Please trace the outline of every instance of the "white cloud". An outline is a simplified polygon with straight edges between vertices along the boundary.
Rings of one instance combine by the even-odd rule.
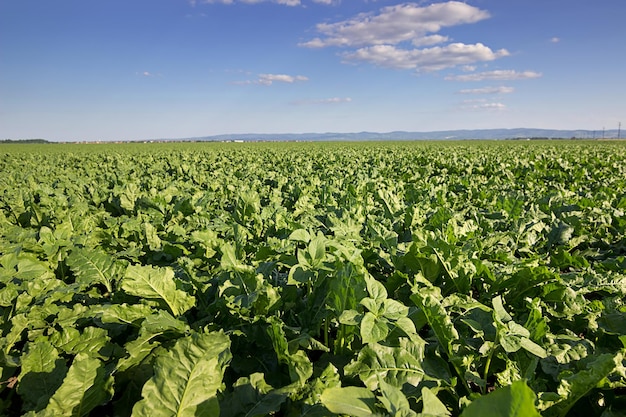
[[[161,74],[149,72],[150,71],[139,71],[141,72],[136,72],[136,75],[143,77],[149,78],[154,77],[161,77]]]
[[[454,43],[448,45],[422,49],[414,49],[410,50],[398,48],[391,45],[376,45],[359,49],[343,55],[347,61],[365,61],[380,66],[401,69],[415,69],[419,71],[436,71],[451,67],[482,61],[490,61],[509,54],[506,50],[493,51],[488,47],[480,43],[471,45],[460,43]]]
[[[495,70],[493,71],[488,71],[484,72],[453,76],[449,76],[445,78],[446,80],[463,81],[473,81],[494,80],[498,80],[502,81],[511,80],[530,79],[542,77],[542,74],[534,71],[527,71],[519,72],[515,70]]]
[[[348,97],[331,97],[333,98],[317,99],[310,99],[295,101],[291,104],[297,105],[320,104],[329,104],[348,103],[352,101],[352,98]]]
[[[297,81],[306,81],[309,79],[305,76],[299,75],[294,76],[283,74],[260,74],[259,77],[258,82],[265,85],[270,85],[274,82],[293,83]]]
[[[337,47],[352,49],[341,54],[345,62],[365,62],[384,67],[399,69],[412,69],[418,72],[438,71],[447,68],[458,66],[471,66],[475,71],[474,63],[490,61],[509,55],[507,49],[493,50],[482,43],[468,44],[460,42],[449,43],[451,38],[438,32],[447,27],[479,22],[490,17],[488,12],[459,1],[449,1],[423,6],[419,3],[408,3],[385,7],[374,13],[361,13],[350,19],[333,23],[320,23],[315,27],[320,35],[298,45],[310,48]]]
[[[550,42],[554,43],[558,43],[560,42],[560,38],[556,37],[554,37],[550,39]]]
[[[466,110],[475,110],[473,111],[483,110],[500,111],[506,109],[506,105],[502,103],[498,102],[489,102],[485,100],[479,100],[465,100],[461,106],[461,109]]]
[[[499,110],[502,110],[506,108],[506,105],[502,103],[496,102],[492,102],[494,103],[485,103],[476,107],[479,109]]]
[[[460,94],[505,94],[512,93],[516,90],[512,87],[501,86],[499,87],[485,87],[473,89],[464,89],[459,91]]]
[[[317,48],[321,47],[334,46],[352,47],[370,45],[396,44],[406,41],[420,42],[424,38],[431,42],[437,38],[428,39],[427,34],[439,32],[442,28],[468,23],[474,23],[489,17],[489,13],[461,2],[455,0],[423,7],[415,3],[409,3],[386,7],[380,10],[379,14],[375,15],[364,13],[358,15],[352,19],[334,23],[321,23],[316,26],[317,30],[322,36],[301,44],[301,46]],[[444,41],[442,36],[437,42]]]
[[[269,86],[276,82],[288,83],[291,84],[300,81],[308,81],[308,77],[300,75],[295,75],[295,76],[284,74],[259,74],[257,80],[251,80],[237,81],[232,84],[242,85],[257,84]]]

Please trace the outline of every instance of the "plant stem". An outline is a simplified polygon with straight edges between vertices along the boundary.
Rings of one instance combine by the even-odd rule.
[[[489,372],[489,370],[493,355],[495,351],[495,349],[492,349],[489,354],[485,367],[483,378],[485,381],[485,385],[486,383]]]
[[[329,342],[329,321],[327,316],[324,320],[324,345],[330,349]]]

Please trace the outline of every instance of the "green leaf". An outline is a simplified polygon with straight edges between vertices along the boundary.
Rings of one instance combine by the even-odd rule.
[[[365,279],[367,290],[371,298],[375,300],[378,304],[383,303],[383,301],[387,299],[388,294],[386,289],[383,284],[378,281],[374,278],[369,275],[365,275]]]
[[[458,343],[459,335],[453,323],[451,318],[441,303],[441,293],[438,287],[420,288],[414,289],[411,298],[416,304],[423,311],[430,326],[434,332],[439,342],[449,357],[454,356],[455,352],[454,344]]]
[[[500,388],[485,396],[479,397],[463,410],[460,417],[541,417],[535,405],[536,397],[535,393],[527,386],[525,381],[516,381],[511,385],[506,387]]]
[[[389,332],[387,320],[378,318],[372,312],[367,312],[363,317],[360,328],[360,332],[363,343],[376,343],[385,339]]]
[[[70,327],[63,328],[62,331],[54,333],[49,337],[49,341],[57,348],[66,353],[72,354],[87,353],[94,357],[99,357],[102,359],[107,359],[100,352],[109,342],[110,338],[106,330],[98,327],[90,326],[80,330]]]
[[[512,320],[512,318],[505,309],[503,303],[501,296],[496,296],[498,297],[493,298],[492,302],[494,309],[494,311],[496,318],[500,320],[501,322],[506,323]]]
[[[52,344],[47,341],[43,341],[29,345],[28,353],[24,354],[21,359],[21,369],[17,391],[24,402],[23,411],[38,411],[42,409],[48,404],[49,400],[54,393],[61,385],[67,371],[64,359],[59,358],[59,353]]]
[[[545,414],[549,416],[566,416],[569,411],[575,404],[580,399],[593,389],[617,367],[621,365],[624,358],[623,352],[620,352],[615,355],[607,354],[603,354],[587,364],[587,369],[565,377],[562,379],[557,391],[560,398],[552,403],[547,410]]]
[[[442,417],[446,417],[451,415],[450,411],[446,407],[439,399],[429,388],[423,387],[421,391],[422,396],[423,410],[421,414],[423,416]]]
[[[189,325],[185,322],[175,318],[167,311],[160,310],[157,313],[146,316],[144,320],[141,324],[142,329],[149,333],[155,334],[159,334],[167,332],[171,332],[181,334],[186,334],[189,330]]]
[[[499,332],[498,335],[498,342],[507,353],[513,353],[518,351],[522,346],[522,337],[517,335],[503,332]]]
[[[96,407],[109,401],[113,394],[113,378],[106,373],[103,362],[96,358],[91,357],[80,352],[74,359],[62,384],[50,399],[49,403],[44,411],[44,415],[58,417],[65,416],[78,417],[87,415]]]
[[[195,306],[195,298],[191,295],[183,291],[176,288],[176,283],[174,280],[174,271],[170,268],[161,268],[149,266],[131,265],[127,269],[123,279],[121,283],[121,287],[126,293],[148,299],[153,299],[162,300],[166,304],[170,311],[175,316],[180,316],[190,309]]]
[[[254,272],[254,268],[252,266],[244,264],[237,256],[235,248],[231,243],[225,243],[220,246],[220,248],[222,255],[220,263],[222,269],[226,271],[241,272]]]
[[[190,336],[179,339],[173,347],[157,356],[154,366],[154,375],[144,386],[142,393],[143,399],[133,406],[132,416],[168,417],[173,416],[181,417],[206,416],[219,416],[219,404],[216,395],[222,384],[222,380],[225,369],[231,358],[230,347],[230,341],[224,333],[194,333]]]
[[[290,234],[288,239],[294,241],[298,241],[302,242],[307,243],[311,240],[310,235],[307,230],[303,229],[296,229]]]
[[[299,350],[294,353],[290,352],[286,335],[283,328],[284,324],[273,316],[269,321],[270,325],[266,330],[272,342],[273,347],[279,362],[287,365],[289,370],[290,377],[292,382],[297,382],[303,385],[307,379],[310,378],[313,372],[313,367],[311,362],[304,351]]]
[[[325,390],[321,395],[320,400],[325,407],[330,411],[336,414],[345,415],[356,417],[370,417],[376,415],[375,410],[376,397],[371,391],[365,388],[355,387],[333,387]]]
[[[417,330],[413,321],[408,317],[402,317],[395,321],[396,327],[403,331],[408,337],[415,341],[422,340],[417,334]]]
[[[403,392],[398,388],[385,382],[384,380],[379,380],[379,389],[381,393],[379,400],[384,406],[389,413],[393,416],[406,416],[415,415],[415,413],[411,410],[409,402]]]
[[[307,251],[310,258],[310,263],[314,268],[320,265],[323,260],[324,260],[326,252],[326,238],[322,236],[317,236],[311,240],[307,248]]]
[[[393,299],[385,299],[383,302],[383,315],[387,318],[393,320],[397,320],[408,315],[410,309],[400,302]]]
[[[125,344],[124,348],[129,356],[120,359],[116,367],[116,371],[122,372],[132,367],[140,364],[155,348],[159,346],[159,343],[154,341],[161,333],[155,333],[147,332],[142,329],[142,331],[137,339],[131,341]]]
[[[134,325],[140,325],[143,320],[154,312],[153,308],[149,306],[140,304],[113,304],[113,305],[105,305],[101,312],[101,321],[104,323],[112,323]]]
[[[288,397],[288,393],[281,390],[276,390],[265,381],[263,373],[254,373],[248,378],[241,378],[234,383],[233,388],[233,393],[226,401],[222,402],[222,407],[220,416],[225,417],[243,416],[248,417],[258,417],[270,415],[278,411]]]
[[[148,246],[151,251],[156,251],[161,250],[163,245],[161,239],[159,238],[157,230],[155,226],[147,222],[143,224],[146,236],[146,239]]]
[[[426,374],[422,365],[424,358],[425,341],[418,342],[405,338],[399,338],[399,347],[390,347],[373,343],[361,349],[356,360],[354,360],[344,368],[346,375],[359,377],[366,387],[372,390],[376,390],[380,379],[395,386],[400,387],[407,383],[417,387]]]
[[[520,343],[522,348],[531,353],[537,356],[542,359],[547,357],[548,355],[545,349],[538,345],[531,340],[527,338],[522,338]]]
[[[358,311],[354,310],[344,310],[338,319],[339,323],[346,325],[357,326],[360,322],[362,320],[362,316]]]
[[[73,248],[67,259],[67,263],[74,274],[78,283],[85,287],[88,287],[97,284],[104,285],[109,293],[113,291],[113,286],[122,276],[126,266],[101,250],[93,249]]]
[[[54,274],[47,263],[39,260],[33,254],[20,254],[17,266],[17,273],[15,273],[15,277],[22,280],[39,280],[41,281],[45,279],[53,278]]]

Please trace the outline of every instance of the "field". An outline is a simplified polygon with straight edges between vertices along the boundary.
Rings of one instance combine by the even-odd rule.
[[[0,414],[8,416],[335,416],[612,416],[626,416],[626,144],[619,142],[505,142],[327,143],[223,144],[0,145]]]

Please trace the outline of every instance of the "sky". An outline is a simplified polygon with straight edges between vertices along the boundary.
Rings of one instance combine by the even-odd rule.
[[[185,138],[234,133],[376,132],[503,128],[586,129],[617,129],[620,122],[626,122],[626,31],[626,0],[476,0],[460,1],[315,0],[0,0],[0,139],[40,138],[59,141]]]

